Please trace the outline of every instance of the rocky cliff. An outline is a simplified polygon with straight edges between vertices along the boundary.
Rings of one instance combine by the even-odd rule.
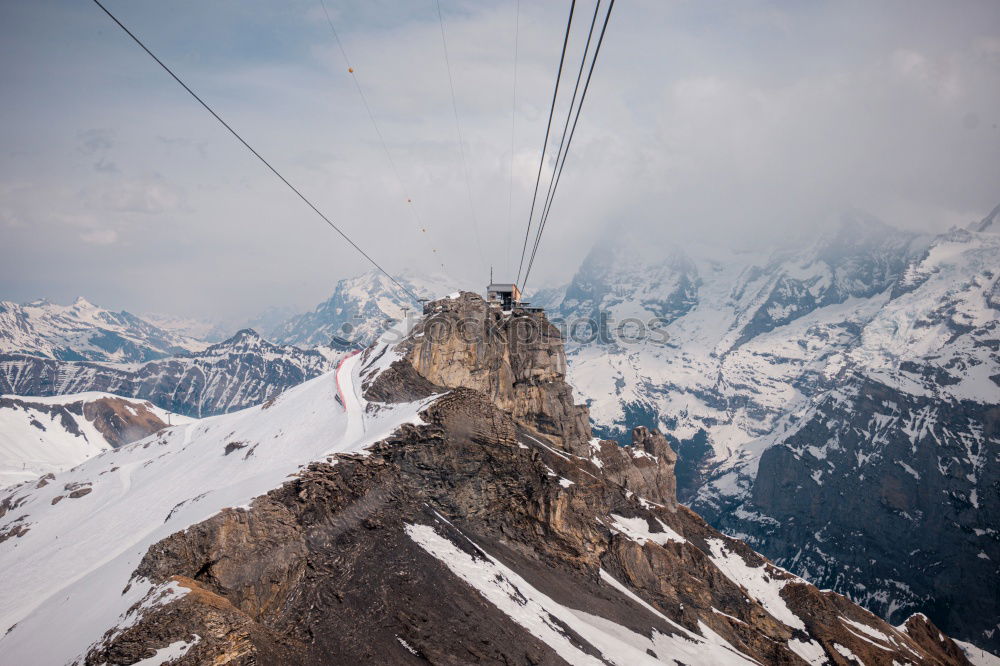
[[[427,318],[396,344],[375,347],[345,362],[332,381],[322,376],[261,407],[153,438],[115,452],[122,459],[93,462],[40,488],[23,487],[0,498],[0,524],[23,529],[7,541],[60,563],[60,553],[47,551],[53,522],[85,516],[88,498],[133,497],[145,484],[129,481],[123,492],[116,478],[133,468],[155,485],[163,474],[200,478],[214,467],[218,478],[209,487],[164,488],[151,495],[153,521],[127,514],[146,540],[99,554],[108,565],[63,561],[60,572],[67,577],[82,566],[76,584],[51,590],[26,613],[0,605],[5,620],[18,622],[0,641],[0,652],[26,658],[51,649],[39,636],[58,621],[87,636],[83,653],[70,646],[57,653],[87,664],[130,664],[153,658],[179,664],[711,664],[968,664],[962,650],[921,615],[896,628],[837,594],[820,590],[775,566],[738,540],[724,536],[674,500],[674,457],[660,433],[637,427],[630,446],[590,438],[586,409],[571,403],[560,342],[541,314],[508,316],[494,311],[472,294],[431,304]],[[11,598],[25,593],[16,573],[28,567],[7,544],[0,544],[0,566],[15,573]],[[87,496],[50,507],[50,497],[90,477],[94,488]],[[250,501],[230,483],[236,477],[272,485]],[[521,346],[515,335],[521,320],[536,322],[543,334]],[[280,484],[294,460],[311,461]],[[86,605],[96,610],[84,620],[71,612]],[[161,519],[161,508],[190,494]],[[119,508],[113,501],[104,510],[112,517]],[[470,333],[456,335],[465,320]]]
[[[373,395],[390,394],[381,387],[400,371],[407,373],[411,370],[432,384],[444,388],[467,387],[483,393],[500,409],[509,413],[555,446],[578,455],[588,455],[591,436],[588,413],[585,407],[573,405],[572,390],[566,381],[566,360],[560,333],[541,312],[504,313],[475,294],[464,292],[453,297],[436,301],[428,307],[426,315],[395,349],[398,358],[391,374],[382,376],[366,390]]]

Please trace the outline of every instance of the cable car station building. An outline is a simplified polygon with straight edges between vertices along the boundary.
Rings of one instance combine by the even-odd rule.
[[[521,297],[521,293],[516,284],[500,283],[490,283],[487,289],[487,302],[492,305],[499,305],[502,310],[506,312],[512,311],[514,307],[520,305]]]

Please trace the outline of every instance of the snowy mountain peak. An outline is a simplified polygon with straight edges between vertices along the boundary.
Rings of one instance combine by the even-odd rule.
[[[205,355],[224,355],[236,353],[250,353],[281,354],[285,352],[282,346],[269,342],[253,329],[247,328],[240,330],[229,338],[223,341],[209,346],[205,351]]]
[[[1000,232],[1000,209],[1000,204],[998,204],[987,216],[977,223],[973,223],[970,227],[972,230],[982,232],[989,231]]]
[[[385,275],[378,271],[372,270],[357,276],[340,280],[329,299],[320,304],[312,311],[291,318],[269,333],[268,337],[282,343],[303,346],[327,345],[338,339],[347,340],[347,347],[357,343],[363,346],[371,343],[406,312],[416,314],[417,304]],[[397,276],[400,282],[419,296],[430,298],[439,297],[453,290],[453,281],[443,275],[426,276]]]
[[[242,342],[250,342],[255,343],[263,341],[263,338],[254,330],[250,328],[246,328],[238,331],[230,338],[222,343],[220,344],[226,344]]]
[[[860,211],[854,211],[842,214],[838,225],[822,235],[810,253],[814,259],[822,261],[833,267],[846,263],[863,261],[890,262],[901,256],[910,256],[919,250],[918,244],[929,242],[929,237],[898,229]]]
[[[72,305],[58,305],[45,300],[38,300],[22,305],[9,302],[0,303],[0,353],[29,354],[53,359],[122,362],[141,362],[187,352],[202,350],[208,345],[157,327],[126,311],[115,312],[101,308],[80,297]]]

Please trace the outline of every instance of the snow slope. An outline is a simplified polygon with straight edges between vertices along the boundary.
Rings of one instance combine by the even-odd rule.
[[[346,359],[337,372],[330,372],[287,391],[269,404],[174,427],[120,449],[103,452],[39,488],[23,484],[0,494],[0,533],[19,527],[22,535],[0,542],[0,570],[11,570],[16,565],[19,575],[0,588],[0,645],[5,664],[64,664],[85,652],[91,642],[124,619],[128,608],[150,592],[150,584],[129,579],[150,545],[227,507],[240,507],[277,486],[307,464],[336,452],[358,451],[387,436],[401,424],[415,419],[428,401],[384,407],[375,416],[365,415],[363,400],[358,396],[359,356]],[[337,376],[344,387],[346,411],[337,398]]]
[[[113,443],[85,415],[85,406],[99,400],[123,401],[121,397],[101,392],[89,392],[53,397],[0,396],[0,488],[36,478],[45,474],[65,470],[113,447]],[[125,408],[135,414],[140,410],[150,412],[164,423],[183,424],[193,420],[188,417],[172,414],[143,401],[125,401]]]
[[[699,623],[701,636],[688,631],[649,606],[603,570],[601,578],[633,601],[650,610],[676,630],[678,634],[666,635],[653,629],[649,637],[605,618],[563,605],[533,586],[519,574],[501,563],[472,541],[468,541],[477,556],[458,547],[427,525],[408,525],[406,530],[411,539],[530,633],[547,644],[568,663],[598,666],[609,663],[619,666],[647,665],[652,666],[672,661],[701,666],[737,666],[758,663],[739,651],[703,623]],[[568,627],[600,651],[600,658],[579,649],[561,627]]]

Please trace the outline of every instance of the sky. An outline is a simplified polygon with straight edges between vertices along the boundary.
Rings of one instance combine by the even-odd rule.
[[[861,210],[899,228],[932,233],[981,218],[1000,201],[1000,2],[863,1],[817,2],[617,0],[528,287],[565,283],[598,240],[625,228],[667,248],[695,239],[762,247],[822,231],[844,210]],[[319,0],[105,0],[107,7],[339,227],[391,273],[441,272],[448,286],[480,290],[490,275],[511,281],[517,272],[569,7],[564,1],[452,0],[436,0],[323,0],[355,73],[351,74]],[[329,295],[336,281],[371,266],[201,108],[94,4],[83,0],[0,1],[0,300],[70,302],[79,295],[108,308],[223,320],[250,318],[272,305],[307,310]],[[567,100],[596,0],[578,1],[560,99]],[[369,118],[354,82],[360,83],[379,128]],[[567,113],[557,104],[556,137]]]

